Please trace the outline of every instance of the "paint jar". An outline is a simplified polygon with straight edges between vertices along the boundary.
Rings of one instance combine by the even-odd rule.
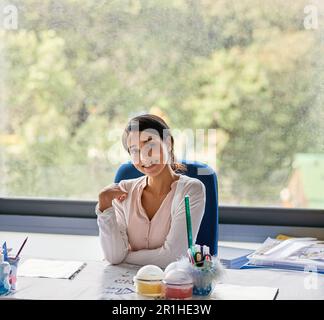
[[[163,296],[167,299],[191,299],[193,292],[193,280],[189,273],[185,270],[172,268],[166,273],[162,282],[163,284],[162,288]]]
[[[136,275],[133,279],[136,288],[136,292],[141,295],[145,296],[154,297],[160,297],[162,294],[162,282],[164,275],[163,270],[157,266],[153,265],[146,265],[139,269]]]
[[[164,272],[165,276],[170,270],[179,268],[180,266],[178,261],[174,261],[176,262],[172,262],[165,268]]]

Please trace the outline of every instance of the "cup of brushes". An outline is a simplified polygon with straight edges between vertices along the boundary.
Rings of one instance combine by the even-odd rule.
[[[10,292],[16,290],[17,276],[17,270],[20,259],[20,254],[26,243],[29,237],[27,237],[21,246],[16,255],[10,255],[11,248],[7,248],[7,244],[5,240],[0,251],[0,295],[8,294]]]
[[[190,262],[188,270],[193,280],[193,295],[200,296],[208,296],[213,290],[215,286],[216,281],[220,278],[223,273],[223,268],[219,261],[216,257],[212,257],[209,252],[209,247],[205,246],[196,245],[188,249],[188,257]]]
[[[210,251],[208,246],[193,245],[192,236],[191,216],[190,211],[190,200],[188,195],[186,195],[184,201],[185,199],[185,205],[186,221],[187,231],[188,247],[187,254],[190,262],[186,269],[188,270],[193,280],[193,295],[202,296],[206,296],[210,294],[214,288],[215,283],[219,277],[220,278],[223,273],[223,268],[217,257],[211,256]]]

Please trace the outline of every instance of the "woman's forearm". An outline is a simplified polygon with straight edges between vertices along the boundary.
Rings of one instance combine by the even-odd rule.
[[[122,262],[125,258],[128,252],[128,240],[122,226],[117,222],[116,216],[113,207],[106,210],[110,212],[100,213],[99,212],[97,220],[99,228],[99,237],[101,244],[102,249],[106,260],[113,264],[118,264]]]

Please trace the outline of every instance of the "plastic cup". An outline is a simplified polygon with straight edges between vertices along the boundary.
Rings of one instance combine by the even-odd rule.
[[[162,281],[164,273],[162,269],[157,266],[153,265],[147,265],[139,269],[136,275],[133,279],[136,288],[136,292],[141,295],[145,296],[154,297],[160,297],[162,293]]]
[[[186,270],[180,269],[169,268],[169,271],[165,275],[163,282],[163,286],[162,288],[163,292],[163,296],[167,299],[191,299],[193,292],[193,281],[191,276]]]
[[[17,258],[13,257],[8,257],[8,261],[10,265],[11,269],[9,276],[9,282],[11,286],[11,290],[13,291],[16,290],[17,280],[17,270],[20,259],[20,257]]]
[[[210,271],[210,270],[204,268],[196,267],[195,267],[191,274],[193,279],[193,285],[194,283],[193,290],[193,295],[200,296],[206,296],[210,295],[214,288],[213,276],[212,275]]]

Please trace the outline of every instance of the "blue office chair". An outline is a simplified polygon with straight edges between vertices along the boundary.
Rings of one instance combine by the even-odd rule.
[[[200,227],[197,237],[196,243],[202,245],[206,245],[210,247],[210,253],[213,255],[217,255],[218,243],[218,182],[216,172],[207,165],[199,162],[189,161],[181,161],[181,163],[185,164],[188,170],[183,173],[190,177],[196,178],[203,182],[206,188],[206,203],[204,215]],[[144,175],[136,169],[130,161],[120,166],[116,174],[114,181],[117,183],[122,180],[137,178]],[[203,173],[198,175],[198,170]]]

